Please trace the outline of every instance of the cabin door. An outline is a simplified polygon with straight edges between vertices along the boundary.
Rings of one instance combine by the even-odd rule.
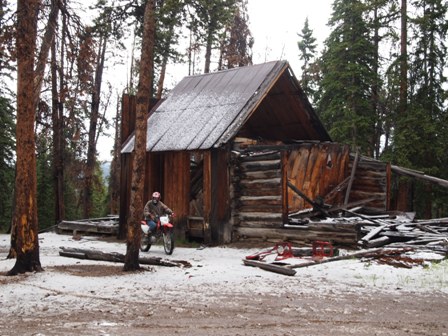
[[[190,155],[190,190],[189,213],[187,224],[187,234],[189,239],[198,239],[203,240],[205,236],[206,227],[205,229],[204,211],[203,188],[203,171],[204,161],[202,152],[192,152]]]

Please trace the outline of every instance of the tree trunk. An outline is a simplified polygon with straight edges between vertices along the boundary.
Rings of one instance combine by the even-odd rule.
[[[163,92],[163,88],[166,71],[167,64],[168,58],[166,54],[163,58],[161,67],[160,74],[158,82],[157,87],[156,99],[159,100],[162,98]]]
[[[64,43],[61,43],[61,54],[60,61],[61,63],[58,72],[56,49],[56,45],[53,40],[51,51],[51,68],[52,90],[52,112],[53,134],[53,171],[55,198],[55,223],[58,223],[65,218],[64,193],[63,154],[63,113],[65,96],[64,81],[64,63],[65,52]],[[62,35],[61,40],[65,41],[65,18],[62,29]],[[58,87],[58,73],[59,75],[59,90]]]
[[[143,202],[145,174],[146,154],[147,115],[152,94],[153,61],[155,33],[155,0],[149,0],[145,7],[141,57],[140,68],[140,74],[136,100],[136,122],[135,133],[134,156],[133,160],[130,202],[130,214],[127,225],[127,250],[125,258],[124,271],[133,271],[139,269],[139,249],[141,233],[140,222],[143,215],[144,201]]]
[[[204,73],[210,73],[211,53],[212,49],[213,37],[213,30],[210,26],[211,26],[211,22],[208,30],[208,31],[206,47],[205,58],[205,62]]]
[[[372,87],[372,98],[373,108],[375,112],[375,119],[374,128],[375,130],[373,134],[372,145],[372,151],[371,156],[377,159],[379,158],[381,146],[381,117],[379,99],[379,80],[380,76],[379,71],[379,43],[380,45],[379,29],[380,25],[378,15],[378,9],[377,4],[375,1],[374,16],[374,32],[373,43],[375,48],[374,53],[373,71],[375,76],[374,83]]]
[[[12,220],[11,247],[16,253],[16,262],[13,268],[7,274],[14,275],[21,273],[42,270],[39,255],[38,228],[37,203],[36,195],[37,191],[36,156],[35,152],[34,121],[36,107],[35,103],[34,58],[36,49],[37,27],[37,21],[39,10],[41,4],[39,0],[19,0],[17,4],[17,64],[18,68],[17,87],[17,116],[16,139],[17,144],[16,151],[17,158],[16,165],[15,194],[15,207]]]
[[[91,110],[89,131],[88,138],[88,145],[87,158],[85,170],[85,176],[83,198],[83,214],[85,219],[91,217],[92,207],[93,183],[96,160],[96,154],[97,134],[99,114],[101,89],[105,58],[108,36],[100,36],[99,50],[97,58],[95,76],[93,88]]]
[[[51,3],[51,12],[50,12],[42,42],[38,57],[38,61],[36,65],[36,69],[34,73],[35,88],[34,93],[34,103],[37,108],[40,97],[41,89],[46,66],[48,57],[50,50],[55,34],[59,12],[59,0],[52,0]],[[42,1],[36,1],[40,4]]]
[[[163,57],[161,67],[159,80],[157,86],[156,100],[160,100],[162,98],[163,92],[163,88],[166,72],[167,62],[168,64],[169,52],[170,46],[172,42],[171,40],[174,33],[174,23],[172,23],[169,28],[168,35],[163,51]],[[174,22],[175,11],[171,15],[171,22]]]
[[[116,129],[113,151],[113,158],[111,164],[110,178],[109,183],[110,205],[110,214],[119,214],[120,180],[121,161],[120,159],[121,137],[120,126],[120,118],[119,114],[120,108],[120,99],[118,96],[117,101],[117,107],[115,123],[115,131]]]
[[[407,92],[408,88],[407,75],[407,0],[401,0],[401,41],[400,64],[400,96],[399,111],[402,117],[406,113],[407,107]]]

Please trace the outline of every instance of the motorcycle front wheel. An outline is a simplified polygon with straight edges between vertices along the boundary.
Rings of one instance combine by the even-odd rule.
[[[148,252],[151,247],[151,245],[149,237],[145,235],[142,235],[140,243],[140,250],[143,252]]]
[[[172,230],[168,230],[162,233],[163,239],[163,243],[165,252],[167,255],[171,255],[173,253],[174,247],[174,235]]]

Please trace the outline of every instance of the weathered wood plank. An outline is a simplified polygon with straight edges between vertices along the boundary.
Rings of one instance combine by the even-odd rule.
[[[274,160],[270,161],[262,161],[246,162],[242,162],[240,165],[240,169],[243,171],[253,171],[258,170],[256,171],[265,170],[271,170],[280,169],[280,160]]]
[[[249,238],[268,239],[267,238],[275,240],[292,241],[299,241],[306,244],[309,244],[317,240],[329,241],[335,244],[343,245],[352,247],[357,246],[358,236],[355,232],[351,233],[329,232],[322,232],[298,229],[268,228],[252,228],[240,226],[238,227],[234,227],[234,232],[236,237]]]
[[[296,273],[296,271],[292,269],[288,268],[284,266],[268,263],[254,260],[251,260],[243,259],[243,263],[247,266],[251,266],[261,268],[261,269],[281,274],[290,276],[294,276]]]

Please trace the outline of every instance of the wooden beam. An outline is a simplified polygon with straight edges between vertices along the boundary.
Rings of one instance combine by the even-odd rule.
[[[359,150],[357,150],[356,153],[355,158],[353,163],[350,177],[347,188],[344,201],[344,204],[345,206],[348,202],[354,179],[359,159]]]
[[[448,188],[448,181],[435,177],[427,175],[425,173],[408,169],[393,165],[392,164],[391,168],[394,172],[398,174],[410,176],[419,179],[434,183],[446,188]]]

